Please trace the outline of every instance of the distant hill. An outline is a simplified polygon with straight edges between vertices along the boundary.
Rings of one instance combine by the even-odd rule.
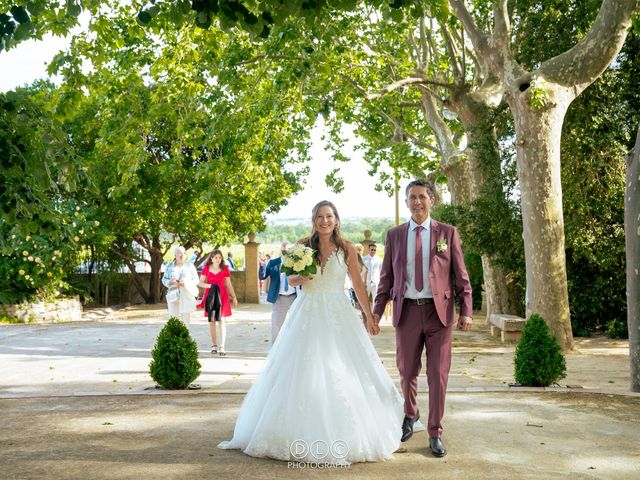
[[[256,232],[256,241],[263,243],[277,243],[283,240],[294,241],[299,239],[309,234],[310,230],[310,218],[281,218],[268,220],[265,232]],[[343,235],[349,240],[353,242],[359,242],[364,239],[364,231],[369,229],[372,233],[372,240],[378,243],[382,243],[386,236],[388,229],[396,225],[393,218],[379,217],[349,217],[341,219],[341,230]],[[403,217],[400,222],[407,221]]]

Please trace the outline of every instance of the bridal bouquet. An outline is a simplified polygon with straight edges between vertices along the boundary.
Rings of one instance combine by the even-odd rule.
[[[314,260],[314,250],[301,244],[297,244],[287,249],[283,254],[281,272],[282,272],[288,275],[297,274],[297,275],[306,276],[317,273],[317,266]]]

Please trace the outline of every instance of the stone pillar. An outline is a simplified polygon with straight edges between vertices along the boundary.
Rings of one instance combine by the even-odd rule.
[[[363,232],[365,238],[360,242],[364,248],[365,255],[368,255],[368,249],[370,244],[375,243],[371,238],[372,234],[372,232],[368,229]]]
[[[255,233],[252,232],[248,235],[249,241],[244,244],[245,250],[245,295],[244,302],[249,303],[260,304],[259,274],[259,267],[258,248],[260,244],[254,241],[255,239]]]

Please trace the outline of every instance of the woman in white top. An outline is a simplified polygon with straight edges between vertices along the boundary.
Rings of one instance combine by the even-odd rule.
[[[190,314],[196,310],[196,297],[198,293],[198,284],[199,280],[197,272],[193,264],[185,261],[185,248],[181,246],[175,247],[175,260],[168,265],[163,275],[162,282],[168,289],[166,296],[169,312],[169,316],[178,318],[187,325],[189,325],[190,319]]]

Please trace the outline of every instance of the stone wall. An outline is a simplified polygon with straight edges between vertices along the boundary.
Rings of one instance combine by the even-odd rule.
[[[239,303],[247,303],[246,286],[246,276],[244,270],[231,272],[231,281]]]
[[[28,304],[6,305],[0,306],[0,310],[6,315],[18,318],[27,323],[44,323],[74,321],[81,320],[82,312],[82,305],[78,296],[58,300],[51,302],[41,302]]]
[[[93,300],[86,305],[95,306],[112,306],[126,303],[137,304],[145,303],[143,299],[133,284],[131,273],[110,273],[103,275],[95,274],[91,276],[87,274],[78,274],[74,275],[75,279],[79,281],[70,283],[80,283],[90,290]],[[141,273],[140,276],[145,288],[148,288],[150,279],[150,273]]]
[[[88,286],[90,285],[94,300],[91,305],[100,305],[111,306],[125,303],[138,304],[144,303],[143,299],[131,281],[132,277],[130,273],[117,273],[103,276],[94,275],[90,278],[87,274],[78,274],[76,277]],[[237,296],[240,303],[247,303],[245,271],[233,271],[231,274],[231,281]],[[148,289],[151,273],[141,273],[140,276],[144,286]],[[164,296],[167,290],[163,287],[162,291],[161,302],[165,301]],[[205,291],[200,288],[200,295]]]
[[[137,304],[145,302],[133,284],[131,273],[111,273],[102,275],[96,274],[90,276],[86,274],[79,274],[73,275],[78,282],[70,282],[76,284],[80,284],[90,291],[93,298],[91,305],[110,306],[126,303]],[[231,272],[231,281],[239,303],[260,303],[260,297],[258,271],[258,248],[259,244],[254,241],[256,235],[250,234],[248,242],[244,244],[245,248],[245,262],[250,268]],[[145,289],[149,287],[151,273],[139,273],[140,277]],[[164,303],[166,290],[163,286],[160,301]],[[200,297],[204,291],[200,288]]]

